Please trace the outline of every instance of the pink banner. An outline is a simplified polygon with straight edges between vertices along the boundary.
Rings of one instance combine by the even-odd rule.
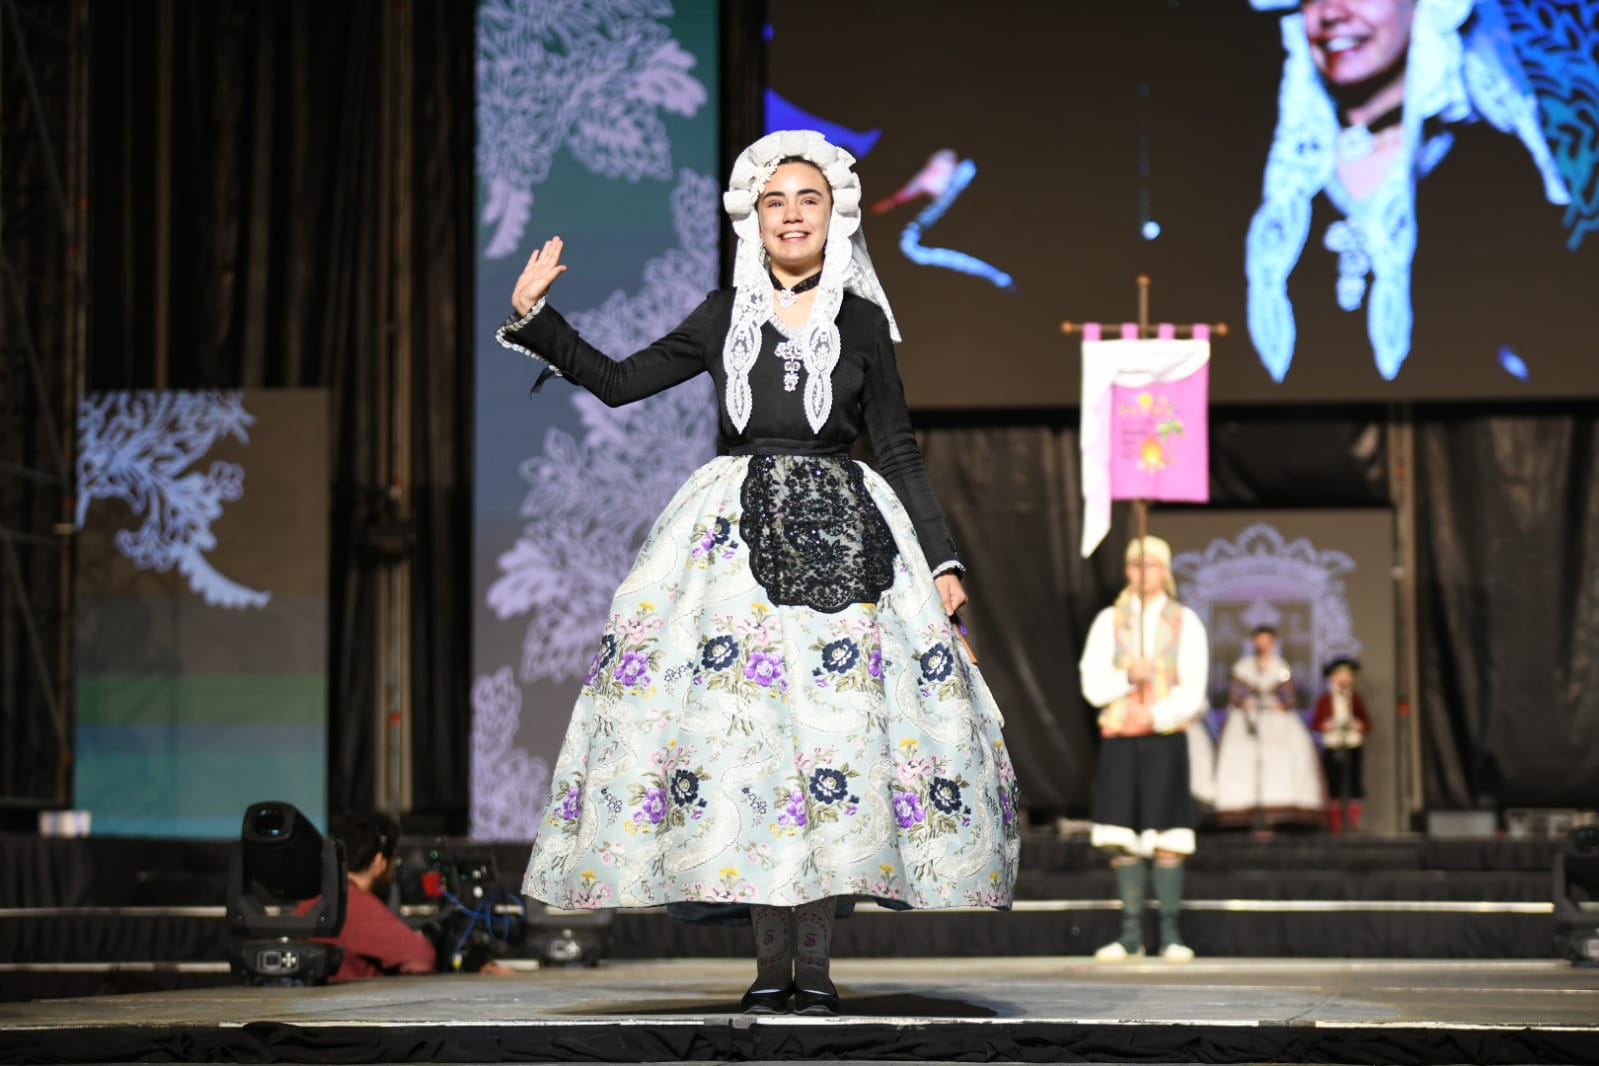
[[[1116,385],[1111,388],[1110,417],[1110,476],[1111,498],[1195,502],[1208,502],[1208,361],[1192,374],[1174,381],[1132,387]]]

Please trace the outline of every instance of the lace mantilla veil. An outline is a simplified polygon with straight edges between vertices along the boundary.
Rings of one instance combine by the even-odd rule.
[[[735,161],[723,201],[738,240],[734,268],[735,299],[731,324],[723,350],[728,382],[725,405],[733,427],[742,431],[749,421],[753,400],[748,377],[761,349],[761,328],[771,315],[771,285],[755,207],[758,197],[782,159],[800,158],[817,165],[829,182],[833,204],[818,292],[808,318],[795,337],[806,374],[804,409],[813,432],[820,432],[830,415],[832,404],[831,374],[841,353],[836,317],[846,290],[875,303],[885,314],[893,341],[902,340],[897,325],[868,253],[861,225],[861,184],[853,169],[855,157],[813,130],[791,130],[771,133],[746,148]]]

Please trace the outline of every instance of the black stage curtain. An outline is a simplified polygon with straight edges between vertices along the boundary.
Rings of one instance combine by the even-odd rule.
[[[68,283],[75,267],[66,233],[69,210],[64,189],[73,175],[68,147],[74,6],[42,0],[19,0],[0,7],[0,217],[0,525],[5,543],[0,544],[0,821],[33,825],[33,808],[70,800],[63,771],[72,747],[64,692],[59,691],[61,645],[67,637],[58,626],[63,594],[60,579],[61,556],[68,542],[52,530],[71,511],[71,467],[61,439],[72,430],[59,398],[65,394],[75,307]]]
[[[1599,404],[1573,407],[1474,414],[1442,410],[1420,413],[1416,427],[1418,630],[1426,801],[1430,808],[1599,805]]]
[[[91,389],[320,387],[330,390],[333,425],[329,811],[373,806],[376,704],[374,597],[387,572],[367,548],[373,526],[384,520],[384,428],[392,399],[385,385],[395,332],[407,327],[413,340],[409,497],[414,521],[411,684],[414,704],[414,808],[458,825],[469,807],[469,582],[474,6],[466,3],[413,5],[411,37],[392,32],[399,7],[293,0],[92,4]],[[411,113],[384,119],[399,84],[411,88]],[[397,222],[409,218],[414,234],[411,248],[397,248]],[[394,307],[394,281],[410,276],[409,303]],[[410,178],[410,196],[393,195],[397,173]]]
[[[1095,614],[1110,603],[1123,584],[1122,551],[1131,532],[1127,510],[1118,504],[1106,543],[1087,561],[1079,553],[1082,506],[1076,413],[1058,412],[997,412],[984,415],[923,414],[919,419],[930,475],[968,569],[969,606],[962,612],[975,650],[1006,719],[1005,732],[1027,808],[1040,817],[1088,812],[1097,751],[1093,712],[1081,699],[1077,663]],[[1211,435],[1212,507],[1383,507],[1388,501],[1386,446],[1381,413],[1307,409],[1288,414],[1260,409],[1216,410]],[[1151,531],[1159,533],[1158,512]]]

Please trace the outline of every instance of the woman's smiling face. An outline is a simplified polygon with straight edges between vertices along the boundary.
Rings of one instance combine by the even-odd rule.
[[[778,166],[759,197],[757,208],[761,239],[773,265],[795,276],[804,276],[819,268],[827,236],[832,208],[832,196],[827,180],[818,167],[806,162],[789,162]]]
[[[1357,85],[1404,66],[1417,0],[1304,0],[1301,6],[1307,38],[1314,63],[1328,81],[1339,86]]]

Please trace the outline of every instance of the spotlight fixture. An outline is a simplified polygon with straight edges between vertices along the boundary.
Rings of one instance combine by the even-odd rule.
[[[342,962],[342,949],[306,938],[337,936],[344,923],[347,891],[346,862],[342,844],[321,834],[304,814],[289,803],[273,801],[252,804],[245,812],[240,842],[231,855],[227,899],[229,927],[238,939],[228,949],[229,964],[236,979],[251,985],[322,985]]]

